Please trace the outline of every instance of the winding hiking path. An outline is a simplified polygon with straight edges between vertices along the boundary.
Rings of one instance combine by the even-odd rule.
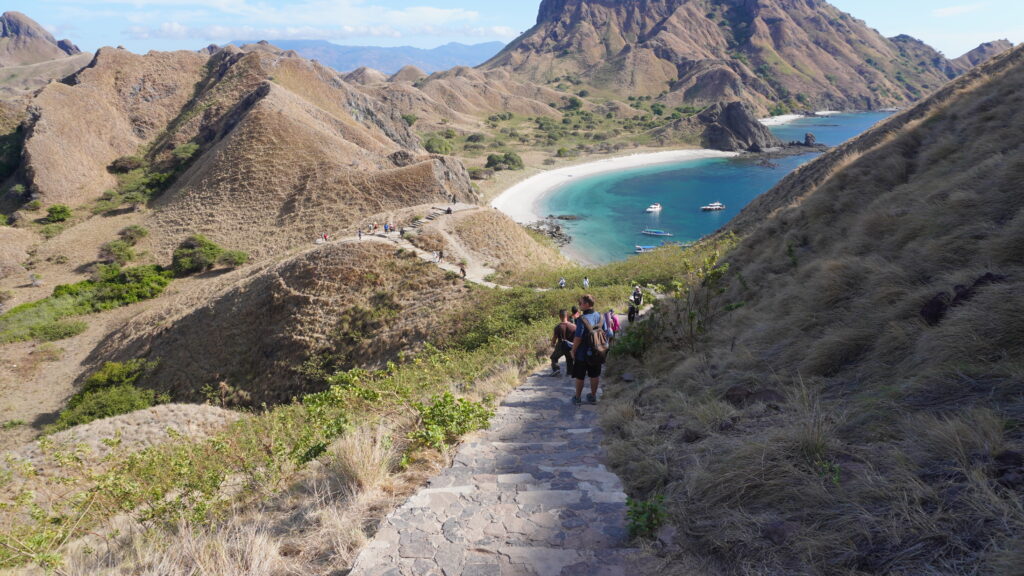
[[[535,374],[507,397],[498,409],[489,429],[470,438],[458,448],[453,464],[385,519],[376,535],[358,557],[350,576],[631,576],[651,573],[650,559],[629,546],[626,519],[626,499],[620,479],[604,467],[597,406],[574,407],[571,403],[572,387],[570,379]]]

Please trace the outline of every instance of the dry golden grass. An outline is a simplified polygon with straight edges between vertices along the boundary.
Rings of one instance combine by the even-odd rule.
[[[797,172],[754,204],[733,226],[747,236],[729,256],[731,279],[717,306],[740,303],[704,336],[696,353],[683,357],[669,346],[649,352],[643,363],[620,368],[641,374],[635,383],[611,388],[605,414],[614,433],[608,452],[635,495],[664,494],[670,515],[686,536],[666,556],[683,563],[710,554],[731,574],[1020,574],[1024,512],[1017,472],[1003,470],[996,457],[1007,451],[1024,452],[1024,258],[1022,246],[1024,127],[1024,50],[1019,49],[942,91],[938,96]],[[780,392],[785,401],[726,404],[726,391],[735,386]],[[931,326],[922,315],[922,308],[939,292],[951,298],[970,290]],[[680,305],[661,303],[654,318],[676,318]],[[671,324],[665,339],[675,341]]]

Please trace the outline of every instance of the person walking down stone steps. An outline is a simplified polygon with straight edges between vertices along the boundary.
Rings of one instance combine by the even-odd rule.
[[[564,309],[559,311],[559,322],[554,328],[551,344],[553,347],[553,351],[550,357],[552,370],[552,376],[561,376],[559,361],[563,355],[566,360],[566,375],[570,377],[573,373],[573,368],[574,362],[572,356],[573,339],[575,338],[576,326],[569,318],[569,313]]]
[[[586,378],[590,377],[590,392],[585,399],[591,404],[596,404],[602,368],[607,356],[608,346],[608,339],[602,314],[595,310],[596,301],[588,294],[580,297],[579,304],[582,313],[576,322],[572,354],[574,362],[573,373],[575,380],[575,394],[572,400],[578,407],[582,402],[582,394]]]

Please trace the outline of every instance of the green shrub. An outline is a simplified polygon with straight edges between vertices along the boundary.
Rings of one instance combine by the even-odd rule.
[[[56,204],[47,208],[47,215],[45,219],[46,223],[59,223],[68,220],[72,215],[72,211],[68,206],[61,204]]]
[[[164,396],[158,396],[154,391],[141,389],[130,386],[118,386],[74,396],[72,400],[77,400],[73,408],[71,405],[60,413],[57,420],[48,431],[55,432],[101,419],[124,414],[151,407],[160,403],[165,403],[168,399]]]
[[[403,114],[401,117],[410,128],[417,122],[418,118],[415,114]]]
[[[645,501],[641,500],[627,499],[627,517],[630,536],[634,538],[651,538],[663,524],[668,517],[664,505],[664,497],[660,495]]]
[[[57,341],[73,337],[82,333],[88,328],[88,324],[83,321],[69,321],[59,320],[43,324],[32,326],[29,333],[32,338],[43,342],[48,342]]]
[[[439,449],[443,449],[468,432],[487,427],[493,414],[492,410],[480,403],[454,397],[449,391],[439,396],[433,396],[429,406],[422,403],[413,403],[414,408],[419,412],[421,421],[420,429],[412,433],[411,439],[421,445]]]
[[[185,163],[193,158],[199,150],[199,145],[195,143],[187,143],[175,148],[172,152],[172,156],[181,163]]]
[[[62,224],[51,223],[45,225],[40,228],[40,233],[44,238],[49,239],[53,238],[63,232],[64,228]]]
[[[224,252],[222,248],[204,236],[196,234],[184,240],[174,252],[172,258],[172,269],[177,276],[185,276],[207,270],[213,267]]]
[[[123,174],[144,168],[148,164],[144,158],[137,156],[124,156],[114,160],[108,167],[108,171],[115,174]]]
[[[109,262],[113,262],[118,264],[123,265],[135,258],[135,254],[131,244],[125,240],[115,240],[105,243],[100,250],[100,258]]]
[[[240,251],[224,251],[218,258],[217,263],[232,268],[244,265],[248,262],[249,256],[246,252]]]
[[[486,136],[481,133],[474,133],[467,136],[467,142],[474,143],[480,143],[486,141]]]
[[[42,202],[39,200],[32,200],[25,205],[25,209],[31,211],[37,211],[42,208]]]
[[[140,240],[148,235],[149,231],[144,227],[137,225],[132,225],[123,229],[118,233],[120,237],[130,244],[135,245]]]
[[[424,147],[429,153],[447,155],[451,154],[454,150],[453,143],[446,139],[435,137],[431,137],[424,143]]]
[[[133,359],[123,362],[106,362],[95,372],[89,376],[76,396],[85,393],[113,387],[126,385],[135,386],[144,375],[150,372],[157,366],[158,362],[142,359]],[[75,401],[73,397],[68,406],[72,406]]]
[[[493,154],[488,156],[486,168],[497,170],[519,170],[524,168],[524,163],[521,157],[517,154],[513,152],[509,152],[504,154]]]

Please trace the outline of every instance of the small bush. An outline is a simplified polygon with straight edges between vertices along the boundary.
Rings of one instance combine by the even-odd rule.
[[[60,320],[31,327],[29,332],[31,337],[36,340],[47,342],[57,341],[73,337],[82,333],[88,328],[88,324],[83,321],[66,321]]]
[[[480,143],[486,141],[486,136],[481,133],[474,133],[467,136],[467,142],[474,143]]]
[[[135,245],[140,240],[148,235],[149,231],[144,227],[137,225],[131,225],[121,230],[118,234],[122,239],[132,245]]]
[[[61,223],[71,218],[72,212],[68,206],[61,204],[56,204],[47,208],[47,215],[45,219],[46,223]]]
[[[123,265],[135,258],[135,254],[131,243],[125,240],[115,240],[105,243],[100,250],[100,258],[106,261]]]
[[[226,251],[218,257],[217,263],[232,268],[244,265],[248,262],[249,256],[246,252],[240,251]]]
[[[154,369],[159,363],[142,359],[134,359],[123,362],[106,362],[95,372],[87,378],[78,394],[119,386],[129,385],[135,386],[141,377]]]
[[[186,276],[207,270],[213,267],[224,252],[222,248],[204,236],[196,234],[184,240],[174,252],[172,258],[172,269],[177,276]]]
[[[653,536],[667,518],[663,496],[659,496],[645,501],[631,499],[627,500],[628,511],[627,512],[628,526],[631,538],[648,538]]]
[[[415,114],[402,114],[402,118],[409,127],[411,127],[417,122],[418,118]]]
[[[55,432],[101,419],[124,414],[151,407],[159,403],[166,403],[166,397],[158,396],[154,391],[139,389],[132,386],[118,386],[79,395],[72,399],[77,401],[73,407],[69,404],[68,408],[61,412],[56,422],[48,431]]]
[[[503,170],[520,170],[524,168],[524,163],[521,157],[517,154],[513,152],[509,152],[504,154],[492,154],[488,156],[486,168],[493,169],[498,171]]]
[[[124,174],[132,171],[141,169],[148,165],[144,158],[137,156],[123,156],[113,161],[108,167],[108,171],[115,174]]]
[[[487,180],[491,179],[494,175],[495,171],[491,169],[475,168],[468,169],[469,175],[472,180]]]
[[[42,208],[42,202],[39,200],[32,200],[25,205],[25,209],[31,211],[37,211]]]
[[[40,228],[40,233],[44,238],[49,239],[53,238],[63,232],[64,228],[63,224],[46,224]]]
[[[411,434],[411,439],[421,445],[442,450],[468,432],[487,427],[494,412],[480,403],[456,398],[448,391],[442,395],[432,397],[430,406],[420,403],[414,403],[415,409],[420,413],[421,428]]]
[[[452,153],[454,149],[453,145],[449,140],[436,137],[431,137],[425,142],[424,147],[429,153],[436,154],[448,155]]]
[[[199,145],[194,143],[187,143],[175,148],[172,152],[172,156],[182,164],[192,159],[200,149]]]

